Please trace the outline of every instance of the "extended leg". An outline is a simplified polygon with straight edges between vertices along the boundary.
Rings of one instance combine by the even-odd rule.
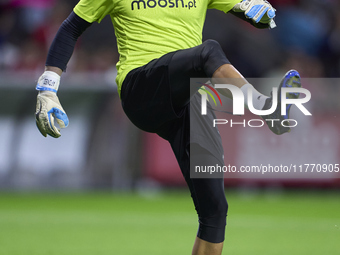
[[[225,197],[223,176],[220,178],[190,178],[190,167],[194,167],[196,165],[205,165],[207,166],[212,165],[214,166],[218,164],[221,165],[221,159],[219,160],[205,149],[196,144],[190,144],[194,146],[195,153],[191,156],[191,160],[187,161],[182,161],[180,165],[181,165],[182,172],[190,190],[191,194],[199,220],[199,226],[192,253],[194,255],[220,255],[222,251],[225,234],[226,220],[228,208],[228,204]],[[189,161],[191,164],[189,168]]]
[[[176,111],[180,111],[184,106],[188,104],[190,100],[200,87],[199,83],[194,89],[190,83],[190,78],[196,78],[201,77],[212,78],[213,83],[231,84],[241,89],[245,98],[245,104],[248,108],[248,96],[250,90],[252,93],[252,106],[257,110],[265,110],[270,109],[273,103],[273,98],[264,95],[256,90],[238,71],[235,67],[231,65],[218,43],[212,40],[208,40],[201,45],[196,47],[176,52],[173,56],[172,60],[169,65],[169,72],[171,92],[172,99],[172,103]],[[273,114],[262,116],[266,121],[268,119],[267,125],[272,132],[278,135],[291,131],[289,127],[286,127],[281,123],[289,118],[289,110],[291,105],[288,105],[288,113],[284,116],[281,115],[280,99],[280,93],[276,110]],[[285,87],[301,87],[301,83],[299,73],[294,70],[290,70],[283,78],[278,90]],[[232,95],[228,89],[219,89],[219,92],[226,97],[232,98]],[[287,98],[298,98],[298,93],[287,93]],[[273,123],[271,119],[280,120]]]

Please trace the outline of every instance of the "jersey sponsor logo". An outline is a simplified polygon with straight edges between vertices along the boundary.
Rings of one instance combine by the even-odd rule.
[[[183,0],[133,0],[131,4],[131,10],[137,10],[149,8],[154,8],[158,6],[162,8],[167,8],[165,7],[172,8],[185,8],[189,9],[196,8],[196,0],[193,0],[186,2]]]

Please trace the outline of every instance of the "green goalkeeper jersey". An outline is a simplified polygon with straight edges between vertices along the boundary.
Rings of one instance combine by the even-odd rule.
[[[78,4],[74,7],[74,12],[83,19],[90,23],[95,22],[100,22],[106,15],[110,15],[115,31],[120,58],[117,67],[118,74],[116,80],[119,94],[125,77],[131,70],[144,65],[154,59],[158,58],[167,53],[196,46],[202,43],[202,31],[207,9],[217,9],[226,12],[232,9],[235,4],[242,0],[80,0]]]

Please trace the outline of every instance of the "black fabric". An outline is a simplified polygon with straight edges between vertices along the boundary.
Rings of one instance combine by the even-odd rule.
[[[165,124],[178,118],[178,116],[173,109],[172,105],[169,81],[168,66],[174,53],[169,53],[158,59],[153,60],[147,64],[139,68],[130,71],[126,77],[122,85],[121,94],[122,106],[126,114],[137,127],[145,131],[155,133],[159,132],[164,128]]]
[[[67,19],[63,22],[58,31],[55,37],[49,50],[46,62],[46,66],[52,66],[57,67],[65,71],[68,62],[73,53],[75,45],[79,36],[92,24],[77,16],[73,11]]]
[[[224,194],[224,180],[222,175],[221,178],[207,179],[202,179],[192,178],[191,179],[187,172],[184,177],[190,189],[191,195],[195,205],[195,208],[199,217],[199,227],[197,235],[200,238],[206,241],[214,243],[219,243],[224,241],[225,233],[226,220],[228,209],[228,204]],[[217,158],[201,147],[197,144],[194,143],[190,145],[190,151],[195,151],[195,155],[191,155],[190,166],[192,169],[195,165],[206,166],[213,166],[217,164],[221,164],[217,159]]]
[[[193,158],[195,164],[224,165],[222,143],[218,130],[212,126],[212,119],[216,118],[211,108],[207,108],[207,115],[202,118],[200,111],[200,95],[197,91],[194,95],[190,95],[190,77],[208,77],[223,64],[229,63],[224,54],[221,54],[219,44],[211,40],[201,45],[193,48],[170,53],[152,61],[147,64],[128,73],[122,85],[121,94],[122,105],[126,114],[135,125],[145,131],[156,133],[163,138],[169,141],[191,193],[199,219],[198,237],[209,242],[218,243],[223,241],[225,229],[228,205],[224,195],[223,178],[207,179],[190,179],[190,146],[196,146],[203,149]],[[185,96],[180,104],[176,102],[183,93]],[[191,125],[198,126],[192,134],[190,129]],[[175,110],[172,104],[176,104],[179,108]]]
[[[221,158],[223,154],[223,148],[221,142],[221,138],[217,128],[213,128],[211,124],[216,117],[211,107],[208,107],[208,114],[204,116],[201,115],[200,97],[199,92],[194,95],[190,95],[190,78],[194,77],[211,76],[220,66],[229,62],[218,43],[216,41],[208,40],[201,45],[193,48],[172,52],[152,61],[147,64],[128,73],[122,85],[121,93],[122,105],[126,114],[132,122],[139,128],[148,132],[156,133],[163,138],[169,141],[173,148],[182,151],[175,156],[182,157],[183,152],[190,143],[196,143],[210,152],[218,158],[223,165],[224,160]],[[201,85],[198,85],[193,91],[198,90]],[[190,126],[195,127],[190,130]],[[178,162],[182,159],[177,158]],[[209,66],[205,63],[209,62]],[[178,63],[178,67],[174,66]]]
[[[230,64],[218,42],[214,40],[207,40],[200,45],[189,49],[178,51],[173,56],[169,67],[172,96],[174,108],[177,110],[181,108],[188,103],[193,94],[189,94],[196,90],[187,85],[190,83],[190,78],[195,78],[212,77],[214,72],[221,66],[224,64]],[[198,85],[196,89],[198,90],[201,85]]]

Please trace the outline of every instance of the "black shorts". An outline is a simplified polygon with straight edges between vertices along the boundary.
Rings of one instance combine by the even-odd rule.
[[[189,147],[190,143],[197,143],[219,159],[221,165],[223,162],[223,149],[220,135],[217,128],[212,126],[213,121],[216,117],[210,106],[207,109],[207,115],[201,116],[201,104],[200,106],[201,97],[198,92],[191,98],[190,103],[183,107],[181,112],[176,112],[172,104],[167,67],[163,65],[163,60],[170,59],[171,53],[163,58],[149,62],[153,65],[158,63],[162,65],[154,67],[149,71],[147,65],[134,70],[129,73],[123,84],[121,92],[122,105],[126,114],[135,126],[147,132],[156,133],[161,137],[167,140],[171,145],[181,169],[183,168],[182,163],[189,155]],[[190,127],[198,127],[197,129]]]
[[[156,133],[161,132],[169,121],[172,121],[181,117],[175,113],[172,104],[169,80],[168,66],[174,53],[174,52],[165,55],[158,59],[153,60],[147,64],[133,70],[128,73],[122,85],[121,94],[122,105],[125,112],[134,125],[147,132]]]
[[[139,128],[148,132],[156,133],[163,138],[169,141],[180,165],[183,159],[188,153],[188,147],[190,143],[196,143],[207,150],[217,158],[223,165],[223,150],[220,135],[217,128],[212,126],[213,119],[216,118],[214,113],[209,106],[207,110],[207,115],[201,116],[200,94],[198,92],[190,96],[190,78],[205,77],[211,77],[214,71],[223,64],[229,63],[223,52],[214,53],[222,56],[214,56],[209,58],[214,60],[208,65],[208,70],[204,70],[202,62],[202,49],[207,52],[207,45],[209,50],[212,40],[208,44],[199,46],[166,54],[160,58],[154,60],[143,66],[130,71],[123,82],[121,92],[122,105],[125,112],[129,119]],[[172,88],[182,81],[179,87],[191,102],[186,103],[179,109],[175,109],[173,105],[176,98],[172,98]],[[173,84],[169,83],[171,79]]]

